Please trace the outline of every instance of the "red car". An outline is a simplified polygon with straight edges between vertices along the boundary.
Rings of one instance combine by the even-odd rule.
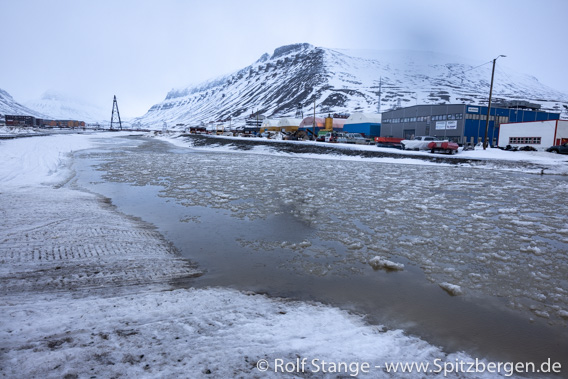
[[[459,147],[457,143],[449,141],[433,141],[428,144],[428,150],[429,148],[431,153],[439,152],[440,153],[453,154],[457,153]]]

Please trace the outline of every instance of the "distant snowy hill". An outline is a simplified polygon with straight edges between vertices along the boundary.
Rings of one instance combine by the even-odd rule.
[[[76,98],[52,91],[48,91],[39,99],[23,103],[28,107],[46,115],[54,119],[65,119],[78,120],[88,122],[99,122],[110,119],[111,107],[108,112],[91,104],[86,103]]]
[[[0,114],[3,115],[9,114],[10,115],[27,115],[42,118],[46,117],[46,116],[21,104],[16,102],[9,93],[4,90],[0,89]]]
[[[298,103],[302,104],[306,116],[311,113],[316,101],[316,113],[323,114],[330,112],[377,112],[379,95],[379,83],[381,82],[381,111],[418,104],[463,103],[486,104],[491,76],[491,63],[478,67],[481,62],[469,62],[462,58],[428,52],[398,51],[358,51],[323,48],[305,44],[295,44],[277,48],[272,55],[266,54],[249,66],[238,71],[197,85],[170,91],[164,101],[151,107],[145,115],[134,120],[144,125],[162,126],[163,122],[193,124],[231,118],[237,123],[252,113],[257,111],[269,117],[294,116]],[[493,101],[521,99],[540,104],[546,110],[561,112],[568,108],[568,95],[543,85],[534,77],[503,68],[498,60],[493,95]]]

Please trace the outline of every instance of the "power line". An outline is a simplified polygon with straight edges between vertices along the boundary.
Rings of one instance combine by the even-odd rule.
[[[449,77],[458,77],[462,76],[461,78],[463,84],[463,80],[466,79],[467,79],[464,74],[470,71],[474,70],[485,65],[492,63],[492,61],[489,61],[482,64],[464,71],[454,74],[450,74]],[[451,73],[451,70],[450,71]]]

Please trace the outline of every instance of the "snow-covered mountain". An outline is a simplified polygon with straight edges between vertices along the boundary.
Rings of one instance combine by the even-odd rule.
[[[487,104],[492,65],[488,63],[479,67],[480,62],[470,62],[463,58],[428,52],[400,51],[358,51],[323,48],[304,43],[278,47],[272,55],[266,54],[249,66],[231,74],[196,85],[170,91],[164,101],[151,107],[145,115],[134,120],[144,125],[157,125],[177,123],[192,124],[231,118],[237,122],[256,111],[269,117],[293,116],[300,102],[306,115],[310,115],[316,102],[316,113],[325,114],[332,112],[378,112],[379,85],[381,89],[381,112],[396,107],[420,104],[458,103]],[[507,100],[524,100],[540,104],[544,110],[560,112],[568,108],[568,95],[541,84],[535,77],[514,72],[501,66],[500,61],[496,70],[492,101]]]
[[[53,91],[48,91],[43,94],[41,98],[36,100],[23,102],[26,106],[39,112],[48,115],[51,119],[78,120],[88,122],[98,122],[110,119],[111,109],[105,110],[76,98]]]
[[[2,89],[0,89],[0,115],[27,115],[36,117],[41,118],[46,118],[46,116],[34,110],[30,109],[23,105],[15,101],[9,93]]]

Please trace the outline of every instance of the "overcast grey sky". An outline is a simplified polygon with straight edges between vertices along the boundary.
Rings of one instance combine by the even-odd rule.
[[[264,53],[286,44],[305,42],[320,47],[375,50],[404,49],[449,53],[484,63],[501,54],[508,56],[499,60],[500,65],[537,77],[543,83],[568,94],[567,54],[568,0],[320,0],[0,0],[0,45],[2,49],[0,64],[0,87],[8,92],[19,102],[36,99],[48,90],[55,90],[112,110],[112,96],[117,95],[121,112],[126,116],[141,116],[154,104],[163,100],[168,91],[235,71],[252,63]]]

